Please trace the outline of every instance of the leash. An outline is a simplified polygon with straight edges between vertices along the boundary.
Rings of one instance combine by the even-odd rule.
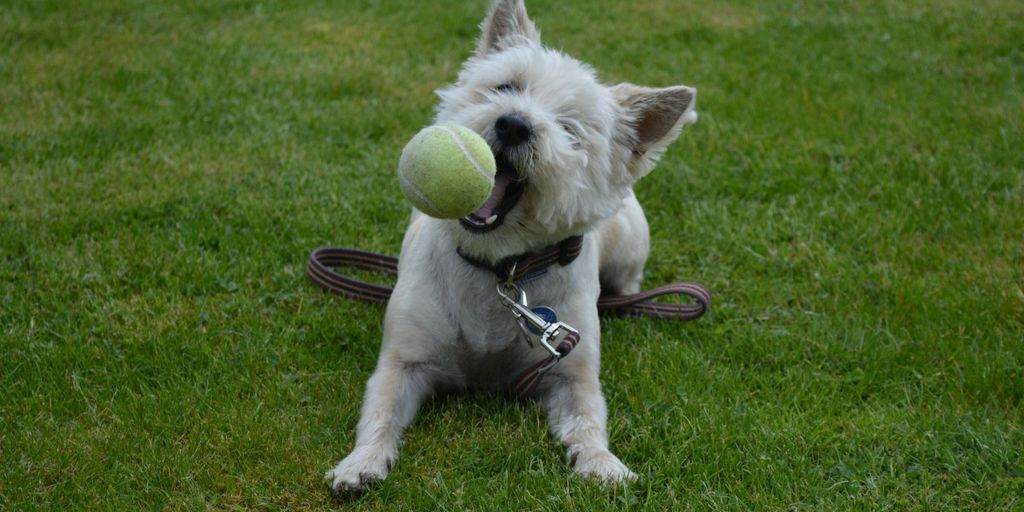
[[[393,292],[392,288],[373,284],[338,273],[333,269],[348,268],[374,271],[393,276],[398,276],[398,258],[356,249],[324,247],[313,251],[308,258],[307,273],[313,283],[327,292],[367,303],[385,304]],[[711,294],[703,285],[691,282],[676,282],[634,294],[599,297],[597,305],[599,313],[627,316],[639,316],[684,321],[696,319],[702,316],[710,306]],[[539,383],[543,374],[571,352],[580,341],[579,333],[570,326],[557,321],[553,323],[537,316],[535,311],[525,307],[525,293],[520,301],[510,298],[499,283],[499,292],[504,304],[512,309],[525,330],[527,322],[541,333],[540,342],[551,355],[521,372],[512,383],[513,392],[521,396],[529,396]],[[566,265],[578,255],[578,246],[581,242],[574,239],[568,239],[548,253],[539,253],[526,258],[526,271],[517,272],[514,261],[509,269],[502,264],[495,268],[485,267],[467,259],[472,265],[493,270],[500,277],[505,274],[510,294],[516,288],[513,281],[517,275],[527,275],[555,263]],[[694,303],[664,303],[651,300],[665,295],[682,295],[691,298]],[[557,346],[547,343],[557,339]]]
[[[392,288],[369,283],[335,272],[334,268],[351,268],[375,271],[397,277],[398,259],[394,257],[356,249],[325,247],[314,250],[309,256],[307,272],[311,281],[326,292],[369,303],[386,304],[392,292]],[[704,315],[711,303],[711,293],[701,284],[690,282],[675,282],[635,294],[614,296],[602,295],[598,300],[597,306],[600,313],[627,316],[639,316],[683,321],[694,320]],[[696,303],[659,303],[651,300],[665,295],[682,295],[691,298]]]

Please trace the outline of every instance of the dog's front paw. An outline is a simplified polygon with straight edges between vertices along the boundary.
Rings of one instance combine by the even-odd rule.
[[[362,492],[370,482],[383,480],[387,475],[393,465],[394,457],[379,449],[364,446],[355,448],[348,456],[338,463],[336,467],[326,472],[324,476],[325,482],[337,493],[344,491],[355,492]]]
[[[569,452],[569,463],[576,473],[588,479],[598,480],[602,483],[615,485],[637,480],[637,475],[630,470],[619,458],[606,449],[590,449],[584,448]]]

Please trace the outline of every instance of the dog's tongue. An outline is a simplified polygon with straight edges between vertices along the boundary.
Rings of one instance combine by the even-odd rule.
[[[481,207],[471,214],[481,220],[486,221],[493,216],[495,211],[501,203],[505,195],[505,191],[510,181],[510,177],[504,173],[499,173],[495,178],[495,183],[490,195]]]

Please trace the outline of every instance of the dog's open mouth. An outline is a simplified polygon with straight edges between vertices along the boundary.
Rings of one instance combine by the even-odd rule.
[[[525,188],[525,180],[511,162],[502,156],[496,156],[496,162],[497,166],[494,187],[490,195],[482,206],[474,212],[460,219],[462,226],[473,233],[482,233],[490,231],[500,226],[508,212],[514,207],[521,197]]]

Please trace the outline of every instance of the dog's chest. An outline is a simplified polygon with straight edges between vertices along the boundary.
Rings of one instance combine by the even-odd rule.
[[[511,310],[503,304],[496,289],[497,282],[491,279],[481,281],[463,283],[463,287],[455,293],[460,296],[453,300],[453,318],[457,325],[461,344],[473,353],[483,356],[494,354],[510,355],[530,352],[531,348],[523,333],[523,328]],[[544,305],[557,312],[564,296],[565,284],[558,272],[551,272],[551,276],[524,283],[522,287],[526,298],[530,306]]]
[[[498,292],[498,282],[490,275],[479,272],[474,274],[479,279],[456,281],[450,289],[451,299],[446,301],[450,308],[451,319],[455,324],[464,343],[474,352],[482,354],[500,352],[519,345],[527,347],[515,315],[503,302]],[[564,281],[559,271],[552,271],[543,278],[520,285],[530,305],[547,305],[557,308],[564,293]]]
[[[475,293],[466,293],[461,300],[455,301],[457,306],[453,316],[458,328],[460,343],[474,354],[483,355],[505,352],[519,344],[526,344],[521,338],[521,332],[515,319],[507,308],[502,305],[495,291],[474,290]]]

